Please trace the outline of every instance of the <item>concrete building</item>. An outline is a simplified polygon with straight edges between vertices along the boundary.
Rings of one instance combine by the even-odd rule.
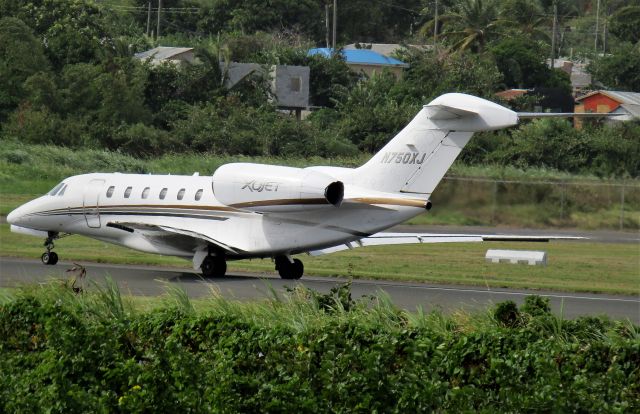
[[[369,49],[343,49],[339,51],[344,58],[346,63],[354,72],[363,74],[370,77],[377,73],[381,73],[386,70],[390,71],[396,78],[401,78],[404,69],[409,67],[409,65],[397,59],[386,56]],[[309,50],[308,54],[311,56],[318,55],[330,58],[334,52],[332,48],[315,48]]]
[[[271,87],[270,89],[278,108],[285,110],[294,110],[298,119],[300,118],[302,110],[308,109],[309,105],[310,69],[304,66],[276,65],[266,66],[253,63],[239,63],[233,62],[227,66],[227,79],[225,84],[227,88],[231,88],[249,76],[256,74],[269,80]]]
[[[266,66],[253,63],[239,63],[233,62],[228,65],[221,63],[221,68],[226,71],[225,87],[231,88],[253,74],[258,74],[268,80],[271,86],[271,92],[278,107],[284,110],[294,110],[299,119],[302,110],[309,109],[309,85],[310,71],[309,67],[280,65]],[[177,47],[164,47],[160,46],[147,51],[135,54],[135,57],[143,61],[150,60],[153,66],[164,62],[197,64],[198,60],[195,56],[193,48]]]

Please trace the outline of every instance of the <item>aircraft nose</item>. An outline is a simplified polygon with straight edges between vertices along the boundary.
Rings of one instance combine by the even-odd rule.
[[[9,224],[14,225],[18,224],[19,218],[19,214],[18,209],[12,211],[8,214],[6,219]]]
[[[25,210],[24,206],[20,206],[12,211],[8,214],[6,219],[9,224],[13,225],[17,225],[19,226],[24,224],[26,211]]]

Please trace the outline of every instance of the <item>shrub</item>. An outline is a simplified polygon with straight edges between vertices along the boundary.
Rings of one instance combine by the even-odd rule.
[[[384,301],[352,300],[347,287],[338,287],[328,295],[316,295],[330,306],[326,309],[300,295],[261,303],[238,303],[219,298],[198,302],[203,310],[195,312],[185,297],[143,313],[125,305],[113,283],[94,294],[91,289],[82,295],[75,295],[66,288],[52,286],[19,292],[13,297],[0,302],[0,412],[134,412],[449,412],[522,412],[526,411],[635,412],[640,408],[640,378],[637,327],[618,329],[600,318],[576,322],[576,333],[585,324],[598,320],[599,335],[582,335],[581,342],[567,341],[555,332],[528,326],[500,329],[479,319],[465,319],[464,328],[454,319],[438,313],[414,315],[398,310]],[[513,321],[515,303],[507,302],[501,306]],[[337,300],[350,303],[348,312],[329,305]]]
[[[543,297],[536,295],[531,295],[526,297],[523,305],[520,310],[524,313],[528,314],[532,316],[538,316],[542,315],[549,314],[551,311],[549,303],[550,301],[548,297]]]
[[[493,314],[494,318],[498,324],[507,327],[514,327],[518,325],[520,318],[520,314],[517,307],[516,303],[512,301],[505,301],[497,304],[495,307]]]

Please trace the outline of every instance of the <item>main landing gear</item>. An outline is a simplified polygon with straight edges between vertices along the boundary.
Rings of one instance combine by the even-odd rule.
[[[42,263],[46,265],[55,265],[58,261],[58,257],[57,253],[53,252],[54,245],[53,240],[58,238],[58,232],[49,232],[47,237],[44,243],[47,251],[41,255],[41,259]]]
[[[227,269],[226,259],[222,256],[210,256],[206,256],[201,265],[201,272],[204,277],[224,277]]]
[[[275,267],[278,272],[283,279],[300,279],[304,272],[304,267],[302,262],[298,259],[292,259],[288,256],[275,256]]]

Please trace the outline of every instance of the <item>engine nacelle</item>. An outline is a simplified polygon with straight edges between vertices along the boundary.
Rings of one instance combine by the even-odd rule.
[[[325,174],[307,169],[248,163],[233,163],[224,165],[218,168],[213,175],[213,189],[216,199],[227,206],[259,212],[272,212],[301,211],[314,209],[340,206],[344,196],[344,187],[343,183]]]

